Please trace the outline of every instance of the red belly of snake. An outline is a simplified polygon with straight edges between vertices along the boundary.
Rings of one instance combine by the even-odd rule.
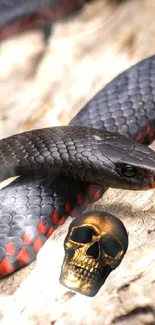
[[[90,0],[83,1],[79,0],[51,0],[47,2],[46,0],[41,0],[39,4],[37,0],[29,0],[25,2],[21,0],[12,1],[11,0],[5,1],[1,4],[0,0],[0,41],[11,37],[15,35],[26,31],[35,28],[42,28],[46,25],[50,25],[54,22],[58,20],[64,19],[64,17],[68,17],[72,15],[83,7],[85,3],[89,2]]]

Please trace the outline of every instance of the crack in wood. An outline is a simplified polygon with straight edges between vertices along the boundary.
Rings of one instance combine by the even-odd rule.
[[[111,324],[113,325],[116,324],[121,324],[123,325],[122,322],[127,321],[131,320],[130,319],[135,317],[138,316],[142,315],[143,316],[149,314],[151,314],[153,316],[153,320],[154,322],[148,324],[150,325],[154,325],[155,323],[155,308],[151,307],[153,306],[147,305],[147,306],[134,308],[133,310],[128,313],[124,315],[119,316],[114,319],[113,320]],[[135,323],[136,325],[136,322]]]

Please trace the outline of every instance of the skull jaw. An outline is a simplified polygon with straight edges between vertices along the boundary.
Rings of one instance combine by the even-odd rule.
[[[65,270],[62,268],[61,274],[59,279],[60,283],[66,287],[79,293],[86,296],[91,297],[95,296],[97,294],[101,287],[103,285],[111,271],[112,271],[111,268],[107,267],[105,267],[105,268],[102,272],[102,278],[97,278],[96,280],[92,279],[91,278],[86,276],[86,277],[79,275],[78,272],[70,272],[69,270]]]

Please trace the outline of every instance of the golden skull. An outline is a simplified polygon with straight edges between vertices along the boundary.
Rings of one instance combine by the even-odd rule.
[[[71,224],[64,243],[65,255],[61,271],[60,279],[60,283],[71,289],[87,296],[94,296],[104,283],[111,271],[115,269],[120,263],[128,247],[128,236],[125,228],[122,222],[117,218],[107,213],[99,211],[85,212],[82,216],[76,218]]]

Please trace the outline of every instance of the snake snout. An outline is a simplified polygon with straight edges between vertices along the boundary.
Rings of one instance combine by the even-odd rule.
[[[119,163],[120,164],[121,162],[122,166],[121,171],[130,184],[131,185],[130,189],[140,190],[144,190],[148,189],[153,188],[155,187],[155,152],[150,148],[140,144],[136,144],[134,149],[132,150],[129,149],[128,152],[127,156],[124,156]]]
[[[108,159],[109,167],[109,173],[104,175],[107,185],[111,187],[126,189],[139,190],[144,190],[149,189],[155,187],[155,153],[152,149],[141,144],[136,143],[131,140],[118,135],[116,135],[110,138],[110,134],[108,140],[104,146],[104,156]],[[106,158],[103,163],[106,164]]]

